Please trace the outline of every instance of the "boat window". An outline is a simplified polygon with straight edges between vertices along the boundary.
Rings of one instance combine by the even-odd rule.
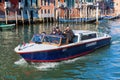
[[[93,33],[93,34],[81,35],[81,40],[85,40],[89,39],[96,38],[96,33]]]
[[[73,41],[73,43],[78,41],[78,36],[74,36]]]
[[[101,37],[105,34],[102,33],[98,33],[98,37]]]
[[[61,37],[59,37],[52,35],[54,36],[48,35],[44,37],[43,42],[54,43],[55,44],[59,44],[61,39]]]
[[[34,35],[31,41],[37,43],[41,43],[42,41],[43,35]]]

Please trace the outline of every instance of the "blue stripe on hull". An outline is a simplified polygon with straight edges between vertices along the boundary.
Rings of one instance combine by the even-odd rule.
[[[99,41],[96,41],[96,45],[91,45],[87,46],[89,43],[84,44],[70,47],[68,48],[61,49],[47,52],[35,52],[31,53],[19,54],[26,60],[32,62],[51,62],[65,60],[76,57],[84,55],[89,53],[89,51],[95,50],[97,48],[104,46],[108,44],[110,44],[110,38],[102,40]],[[90,42],[93,43],[95,42]]]

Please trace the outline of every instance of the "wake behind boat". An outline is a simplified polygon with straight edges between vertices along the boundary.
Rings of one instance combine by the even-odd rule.
[[[90,31],[82,30],[73,30],[75,36],[74,37],[72,40],[72,43],[69,43],[67,39],[62,36],[50,35],[44,35],[40,34],[34,35],[31,41],[33,42],[27,43],[26,45],[22,44],[24,45],[19,45],[15,48],[15,52],[19,54],[28,62],[55,62],[60,61],[67,60],[81,56],[85,55],[93,51],[98,48],[102,47],[106,45],[109,45],[111,41],[111,36],[107,34],[103,33]]]

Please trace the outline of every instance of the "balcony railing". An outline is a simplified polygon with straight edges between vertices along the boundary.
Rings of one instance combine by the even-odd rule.
[[[81,4],[78,4],[76,2],[74,8],[81,8]]]
[[[63,8],[67,7],[67,4],[65,3],[58,2],[58,7],[63,7]]]
[[[94,3],[92,2],[87,2],[87,5],[94,5]]]
[[[7,9],[5,8],[10,8],[11,7],[11,3],[9,2],[5,2],[5,4],[4,8]]]
[[[34,3],[33,2],[31,7],[33,8],[37,8],[38,6]]]
[[[20,2],[19,3],[19,9],[24,8],[24,3]]]

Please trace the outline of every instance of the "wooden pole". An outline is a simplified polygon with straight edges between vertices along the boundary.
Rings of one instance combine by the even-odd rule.
[[[88,17],[87,5],[86,3],[85,8],[86,12],[84,13],[86,13],[86,17],[85,21],[86,23],[88,18],[87,15]]]
[[[16,26],[18,23],[17,12],[18,11],[15,11],[16,19]]]
[[[76,18],[76,25],[78,21],[77,22],[77,18],[78,10],[76,8],[76,16],[75,14]]]
[[[97,2],[96,7],[96,24],[100,23],[98,21],[98,13],[99,9],[98,11],[99,5]]]
[[[24,25],[24,21],[23,10],[21,10],[22,20],[22,21]]]
[[[27,12],[29,24],[30,26],[30,17],[28,9]]]
[[[69,17],[68,15],[69,18],[68,19],[72,18],[70,16],[70,9],[68,9],[68,11]]]
[[[80,7],[80,22],[82,22],[82,17],[81,14],[82,16],[82,11]]]
[[[7,9],[5,9],[5,14],[6,24],[8,24],[8,18],[7,13]]]

